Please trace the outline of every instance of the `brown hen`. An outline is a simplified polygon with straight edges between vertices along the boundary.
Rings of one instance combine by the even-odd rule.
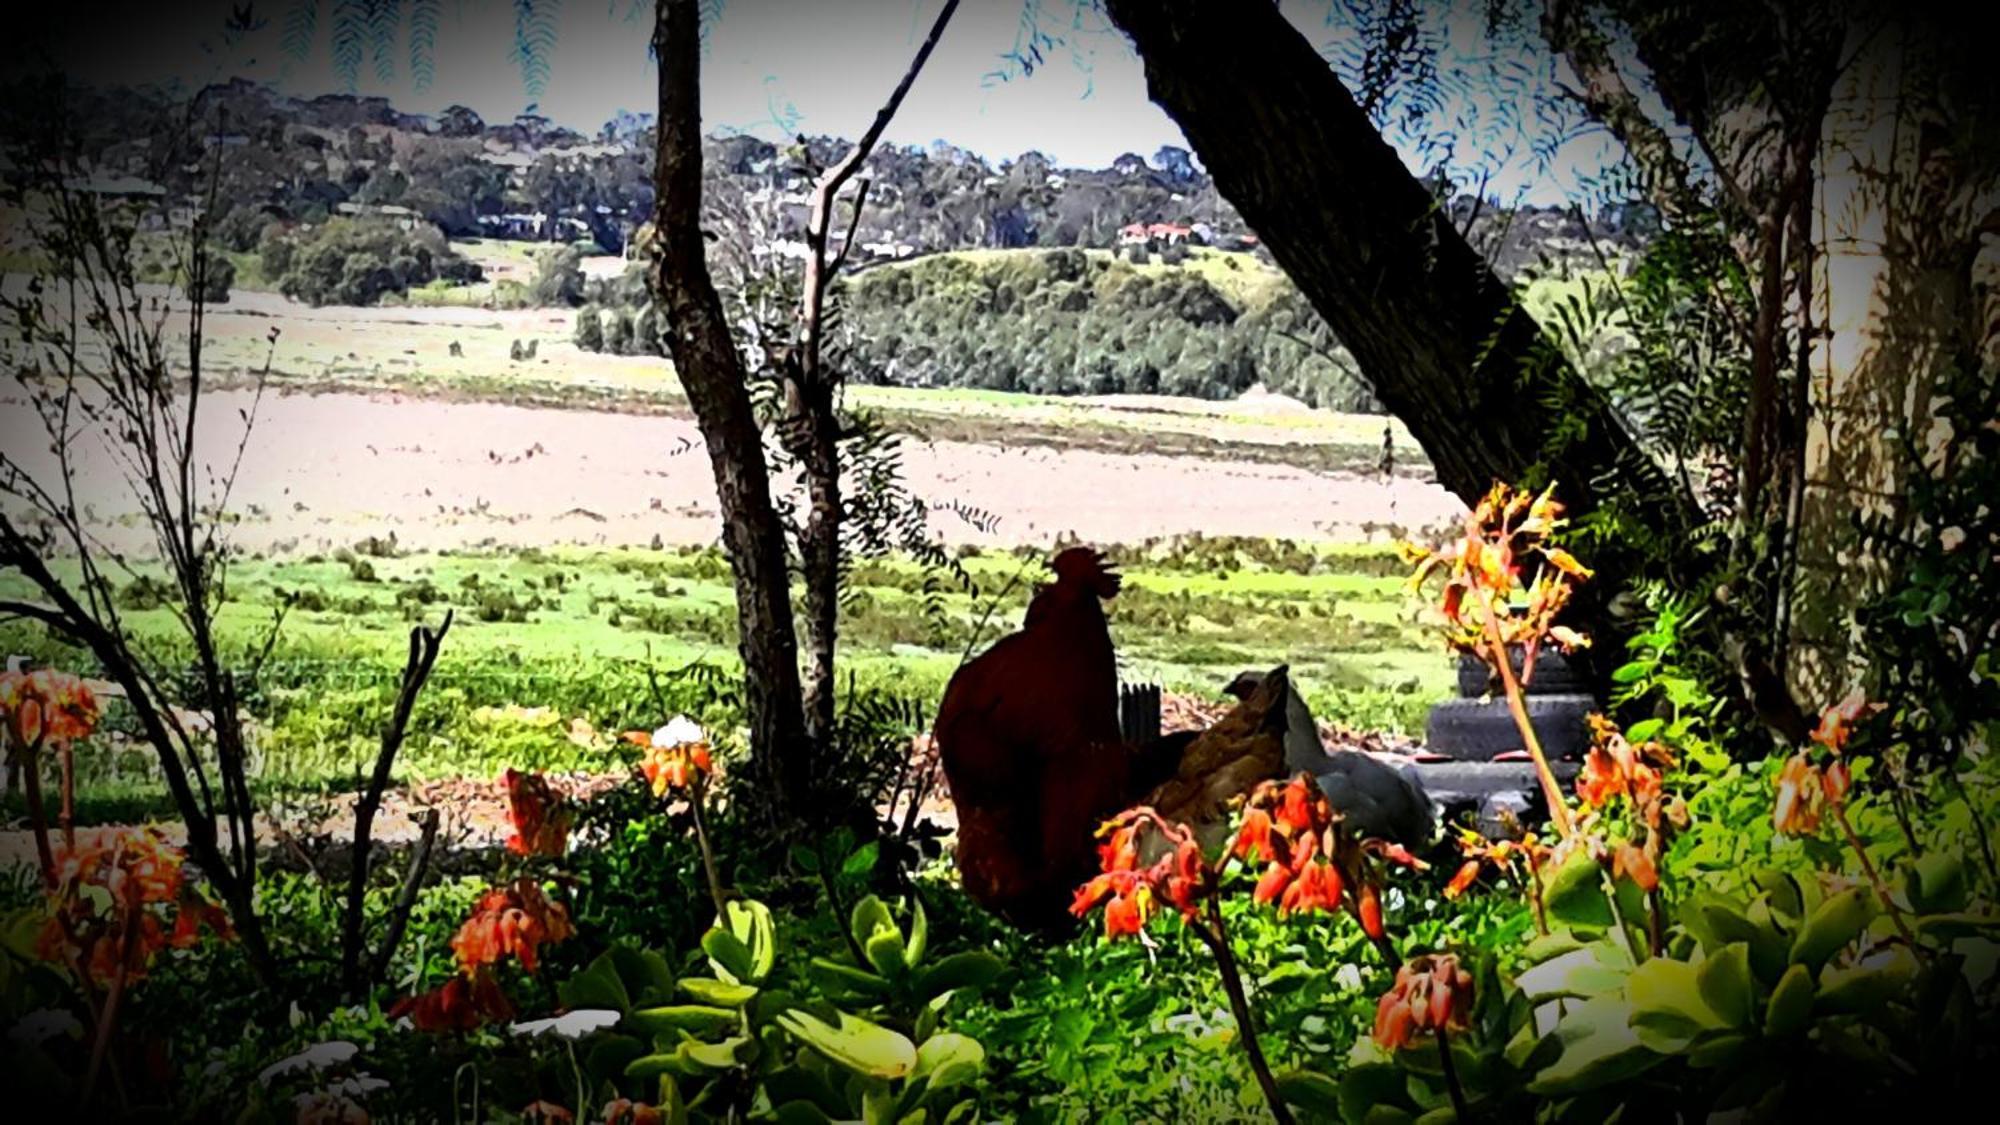
[[[1289,683],[1285,665],[1270,672],[1236,707],[1186,745],[1171,776],[1141,797],[1137,803],[1151,806],[1164,817],[1198,827],[1216,824],[1230,799],[1284,773]]]

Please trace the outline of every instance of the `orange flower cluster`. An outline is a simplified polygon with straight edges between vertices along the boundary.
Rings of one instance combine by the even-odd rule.
[[[566,854],[569,833],[574,821],[575,812],[541,774],[521,773],[510,768],[502,775],[513,831],[506,841],[507,848],[516,855],[559,858]]]
[[[563,942],[574,933],[565,908],[549,900],[535,881],[524,877],[505,887],[489,890],[451,942],[462,970],[469,975],[512,955],[530,973],[536,970],[540,944]]]
[[[524,1125],[531,1122],[542,1124],[574,1121],[574,1114],[564,1106],[544,1100],[537,1100],[524,1108],[521,1112],[521,1120]]]
[[[1473,979],[1452,954],[1413,957],[1398,970],[1392,989],[1380,998],[1373,1033],[1375,1041],[1389,1051],[1399,1050],[1411,1044],[1420,1036],[1445,1031],[1463,1031],[1469,1026],[1473,995]]]
[[[656,797],[664,797],[670,789],[684,789],[713,772],[711,751],[704,734],[699,727],[684,718],[677,719],[652,733],[640,731],[628,732],[622,737],[646,750],[640,768]]]
[[[44,742],[67,743],[90,736],[100,716],[99,704],[89,686],[76,676],[42,668],[31,672],[11,671],[0,673],[0,712],[15,747],[25,751],[37,750]]]
[[[1538,870],[1549,857],[1549,850],[1531,833],[1518,840],[1489,841],[1472,829],[1463,829],[1457,842],[1460,851],[1468,857],[1446,886],[1444,894],[1448,900],[1454,900],[1467,892],[1486,867],[1512,873],[1518,863],[1524,863],[1529,870]]]
[[[1435,569],[1447,568],[1447,579],[1438,608],[1449,623],[1447,638],[1455,649],[1490,656],[1487,616],[1493,616],[1504,645],[1523,647],[1523,682],[1532,677],[1535,655],[1545,636],[1567,650],[1588,646],[1588,638],[1553,621],[1572,597],[1572,581],[1590,578],[1593,573],[1565,550],[1548,544],[1548,537],[1564,524],[1561,504],[1553,499],[1554,484],[1537,496],[1498,482],[1467,517],[1464,535],[1454,550],[1439,553],[1405,543],[1401,551],[1415,569],[1408,583],[1412,592],[1419,591]],[[1525,589],[1526,609],[1515,613],[1510,604],[1522,590],[1523,563],[1538,557],[1541,563]]]
[[[1777,778],[1773,816],[1774,830],[1785,835],[1808,835],[1818,831],[1826,806],[1842,800],[1851,784],[1851,776],[1845,762],[1835,759],[1823,766],[1815,765],[1806,752],[1800,751],[1786,761]]]
[[[1578,795],[1587,807],[1602,808],[1621,796],[1641,810],[1661,800],[1662,772],[1675,767],[1675,759],[1666,747],[1656,742],[1648,742],[1634,748],[1612,723],[1602,715],[1592,714],[1588,720],[1594,738],[1576,782]]]
[[[1856,724],[1866,716],[1881,709],[1881,704],[1871,704],[1858,692],[1825,709],[1811,737],[1828,752],[1825,765],[1816,764],[1803,749],[1793,755],[1781,769],[1777,779],[1773,818],[1775,830],[1785,835],[1806,835],[1818,831],[1824,810],[1840,805],[1852,785],[1851,773],[1842,755]]]
[[[1212,885],[1212,872],[1191,832],[1183,825],[1167,822],[1147,808],[1125,811],[1101,828],[1098,835],[1110,837],[1099,849],[1101,871],[1076,892],[1070,910],[1079,918],[1108,898],[1105,913],[1106,935],[1110,938],[1139,935],[1157,911],[1162,897],[1190,920],[1198,911],[1198,900]],[[1142,828],[1158,832],[1171,846],[1171,850],[1148,868],[1139,868],[1138,842]]]
[[[514,1009],[490,971],[483,967],[469,975],[454,974],[443,986],[424,993],[406,997],[391,1008],[388,1014],[392,1020],[409,1016],[416,1028],[425,1032],[474,1030],[486,1022],[511,1019]]]
[[[183,855],[152,830],[100,829],[79,831],[74,846],[58,845],[57,878],[49,916],[37,936],[37,954],[43,959],[82,969],[100,986],[107,986],[116,978],[122,961],[128,983],[143,978],[161,949],[186,948],[198,941],[203,926],[226,938],[232,931],[222,909],[200,897],[183,879]]]
[[[1407,866],[1422,867],[1422,863],[1399,846],[1375,839],[1357,844],[1341,831],[1338,818],[1322,790],[1306,774],[1300,774],[1288,782],[1266,782],[1251,793],[1230,853],[1247,863],[1268,862],[1253,895],[1259,904],[1277,901],[1280,916],[1301,912],[1339,910],[1349,885],[1355,886],[1355,908],[1365,932],[1378,941],[1383,935],[1379,899],[1372,881],[1364,877],[1363,857],[1374,853]]]
[[[1677,761],[1666,747],[1654,741],[1632,746],[1612,722],[1599,714],[1588,717],[1594,739],[1577,780],[1577,791],[1585,806],[1598,815],[1608,812],[1613,802],[1621,800],[1631,810],[1635,828],[1641,833],[1637,841],[1620,841],[1611,851],[1613,878],[1628,878],[1648,893],[1658,888],[1658,864],[1671,832],[1685,826],[1687,819],[1686,805],[1677,798],[1668,800],[1662,787],[1663,773],[1675,767]]]
[[[389,1013],[392,1019],[408,1015],[418,1029],[426,1031],[471,1030],[490,1020],[510,1019],[515,1012],[494,975],[494,969],[505,957],[513,956],[528,973],[536,971],[541,944],[561,942],[574,934],[565,907],[549,900],[535,880],[523,876],[506,886],[488,890],[451,942],[461,971],[438,988],[402,999]]]

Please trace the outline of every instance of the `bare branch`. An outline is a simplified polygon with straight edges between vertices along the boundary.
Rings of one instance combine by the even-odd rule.
[[[389,914],[383,939],[370,966],[369,980],[379,981],[386,977],[395,951],[398,947],[419,894],[435,843],[439,825],[439,812],[433,807],[425,810],[420,822],[420,838],[412,853],[398,897]]]
[[[403,670],[400,690],[390,719],[382,733],[381,744],[367,788],[357,802],[346,909],[343,918],[342,951],[343,977],[349,994],[358,999],[368,985],[363,976],[363,915],[366,885],[371,864],[372,824],[392,775],[395,760],[405,738],[416,700],[427,682],[454,617],[450,610],[435,631],[421,626],[411,629],[408,656]]]
[[[1585,86],[1583,90],[1564,89],[1610,130],[1645,173],[1654,202],[1670,220],[1680,220],[1697,213],[1702,205],[1685,161],[1681,159],[1666,131],[1647,116],[1634,92],[1628,87],[1611,57],[1604,37],[1590,22],[1579,0],[1551,0],[1543,14],[1542,33],[1552,49],[1563,56]]]

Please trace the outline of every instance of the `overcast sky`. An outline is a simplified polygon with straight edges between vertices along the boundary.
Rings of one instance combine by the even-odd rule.
[[[1065,39],[1030,76],[1004,58],[1022,40],[1023,0],[965,0],[887,137],[901,144],[950,143],[998,160],[1035,148],[1065,164],[1103,167],[1125,151],[1150,156],[1161,144],[1186,145],[1176,125],[1147,98],[1141,65],[1122,36],[1088,13],[1081,28],[1068,0],[1044,3],[1042,28]],[[944,0],[725,0],[703,66],[704,119],[709,129],[740,129],[774,139],[799,131],[852,137],[863,128],[898,77]],[[386,95],[400,108],[424,113],[463,103],[490,120],[504,120],[534,104],[541,114],[590,134],[617,110],[648,111],[654,98],[654,67],[648,56],[651,4],[629,0],[568,0],[558,6],[547,83],[538,100],[530,96],[512,59],[516,12],[507,0],[442,0],[432,83],[420,89],[410,72],[407,28],[399,28],[379,70],[372,52],[364,54],[354,92]],[[348,89],[336,71],[330,38],[334,0],[320,0],[310,50],[296,60],[282,46],[298,0],[255,0],[250,9],[256,30],[231,38],[222,34],[233,0],[186,0],[135,6],[129,16],[111,14],[118,4],[36,5],[58,64],[92,80],[177,84],[185,90],[239,75],[273,83],[289,93],[308,96]],[[1554,163],[1482,160],[1468,141],[1456,154],[1462,170],[1486,163],[1500,198],[1560,203],[1579,180],[1601,169],[1613,152],[1600,136],[1568,142]],[[1325,7],[1294,2],[1284,8],[1317,45],[1337,52],[1344,40],[1325,24]],[[1459,63],[1476,73],[1490,65],[1481,27],[1470,21],[1455,42]],[[1413,165],[1421,164],[1410,144],[1398,144]]]

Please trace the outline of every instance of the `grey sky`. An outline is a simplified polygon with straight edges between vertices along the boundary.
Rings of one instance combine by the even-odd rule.
[[[1046,4],[1044,27],[1067,38],[1031,76],[995,77],[1022,30],[1023,0],[966,0],[887,136],[896,143],[925,145],[941,140],[999,160],[1035,148],[1068,165],[1104,166],[1123,151],[1151,155],[1162,144],[1186,145],[1175,123],[1147,99],[1141,66],[1122,36],[1088,13],[1080,30],[1066,0]],[[704,63],[704,116],[709,129],[744,129],[773,139],[797,131],[854,136],[873,115],[943,2],[937,0],[726,0]],[[289,93],[309,96],[343,89],[329,41],[333,0],[321,0],[312,48],[299,60],[281,48],[293,0],[262,0],[252,9],[262,28],[228,43],[221,34],[231,0],[190,0],[141,8],[130,19],[92,19],[57,32],[58,60],[90,78],[194,87],[236,75],[272,82]],[[406,29],[399,28],[381,63],[369,51],[360,63],[356,93],[387,95],[398,107],[427,113],[462,102],[491,120],[509,118],[531,102],[512,60],[515,6],[502,0],[443,0],[436,38],[434,80],[419,90],[410,73]],[[651,4],[629,0],[570,0],[560,5],[547,85],[537,104],[540,113],[589,133],[620,109],[645,112],[653,101],[655,73],[647,52]],[[1453,155],[1460,169],[1475,175],[1483,163],[1494,175],[1490,190],[1504,199],[1558,202],[1613,155],[1601,135],[1568,142],[1551,165],[1540,167],[1522,155],[1500,163],[1480,154],[1486,146],[1462,141]],[[1340,32],[1325,25],[1325,7],[1293,2],[1284,9],[1315,42],[1338,51]],[[1474,72],[1489,65],[1481,31],[1469,24],[1452,40]],[[1433,159],[1397,143],[1413,166]]]

